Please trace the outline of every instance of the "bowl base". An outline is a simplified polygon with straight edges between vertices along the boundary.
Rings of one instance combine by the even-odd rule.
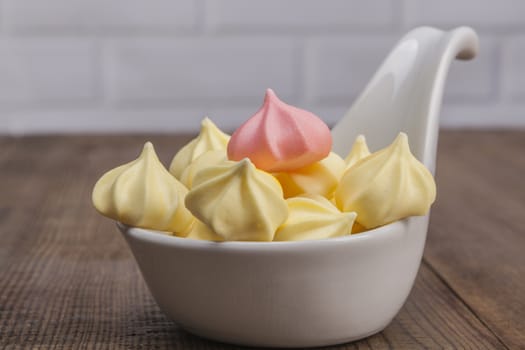
[[[309,348],[341,345],[367,338],[380,332],[386,328],[390,322],[372,331],[361,334],[343,338],[308,340],[298,338],[296,339],[291,338],[283,339],[268,339],[262,340],[258,339],[254,341],[234,339],[215,334],[213,335],[186,327],[180,327],[186,332],[194,336],[210,341],[239,346],[250,347],[283,348]]]

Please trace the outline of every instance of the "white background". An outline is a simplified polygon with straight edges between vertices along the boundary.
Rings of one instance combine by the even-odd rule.
[[[418,25],[432,25],[445,29],[460,25],[470,25],[481,34],[481,54],[474,62],[455,62],[449,77],[441,120],[444,127],[525,127],[525,0],[447,0],[433,1],[411,0],[146,0],[0,0],[0,134],[22,134],[56,132],[160,132],[196,131],[202,116],[209,115],[221,128],[232,130],[259,108],[266,88],[271,86],[284,101],[314,111],[328,123],[336,121],[351,104],[386,54],[404,32]]]

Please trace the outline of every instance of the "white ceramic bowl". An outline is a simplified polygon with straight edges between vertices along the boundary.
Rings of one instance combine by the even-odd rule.
[[[407,227],[412,219],[427,220],[423,217],[409,219],[356,235],[326,240],[291,242],[228,242],[218,243],[180,238],[152,231],[119,225],[134,255],[149,289],[160,307],[174,322],[191,333],[215,340],[243,345],[281,347],[309,347],[343,343],[364,337],[380,331],[394,318],[408,296],[419,267],[425,240],[426,232],[415,232]]]
[[[151,292],[162,310],[187,331],[216,340],[245,345],[284,347],[304,347],[330,345],[358,339],[380,331],[394,318],[409,294],[421,261],[428,224],[428,216],[411,218],[360,234],[327,240],[292,242],[228,242],[218,243],[178,238],[142,229],[119,226],[131,248]],[[479,40],[472,29],[463,27],[446,32],[434,28],[422,27],[409,32],[394,48],[350,110],[332,130],[335,151],[344,157],[358,133],[365,134],[373,151],[390,143],[401,130],[408,134],[412,151],[433,173],[434,168],[439,124],[439,109],[448,67],[454,58],[469,59],[476,55]]]

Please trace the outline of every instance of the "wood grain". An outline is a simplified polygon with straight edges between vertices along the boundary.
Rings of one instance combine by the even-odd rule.
[[[167,164],[177,149],[188,140],[189,136],[55,136],[0,139],[0,348],[129,349],[236,349],[231,346],[208,341],[185,333],[162,314],[151,297],[128,249],[113,223],[97,214],[91,205],[90,194],[95,181],[106,170],[136,157],[144,141],[149,139],[153,141],[162,160]],[[438,167],[439,200],[432,213],[430,232],[424,260],[413,290],[405,306],[386,330],[365,340],[326,349],[492,349],[519,348],[523,345],[525,279],[523,253],[524,242],[523,227],[524,191],[520,184],[525,162],[522,154],[525,132],[447,132],[442,134]]]
[[[441,139],[437,174],[439,199],[433,210],[425,260],[440,273],[446,283],[495,333],[508,348],[525,348],[525,184],[523,175],[525,171],[525,133],[521,132],[445,132]]]

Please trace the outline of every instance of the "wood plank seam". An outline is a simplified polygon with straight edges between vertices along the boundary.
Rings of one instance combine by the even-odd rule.
[[[469,311],[484,327],[486,327],[489,332],[499,341],[501,345],[505,347],[505,349],[511,349],[498,334],[494,332],[491,328],[476,312],[456,290],[452,286],[436,268],[428,261],[424,256],[421,263],[426,265],[434,274],[451,292]]]

